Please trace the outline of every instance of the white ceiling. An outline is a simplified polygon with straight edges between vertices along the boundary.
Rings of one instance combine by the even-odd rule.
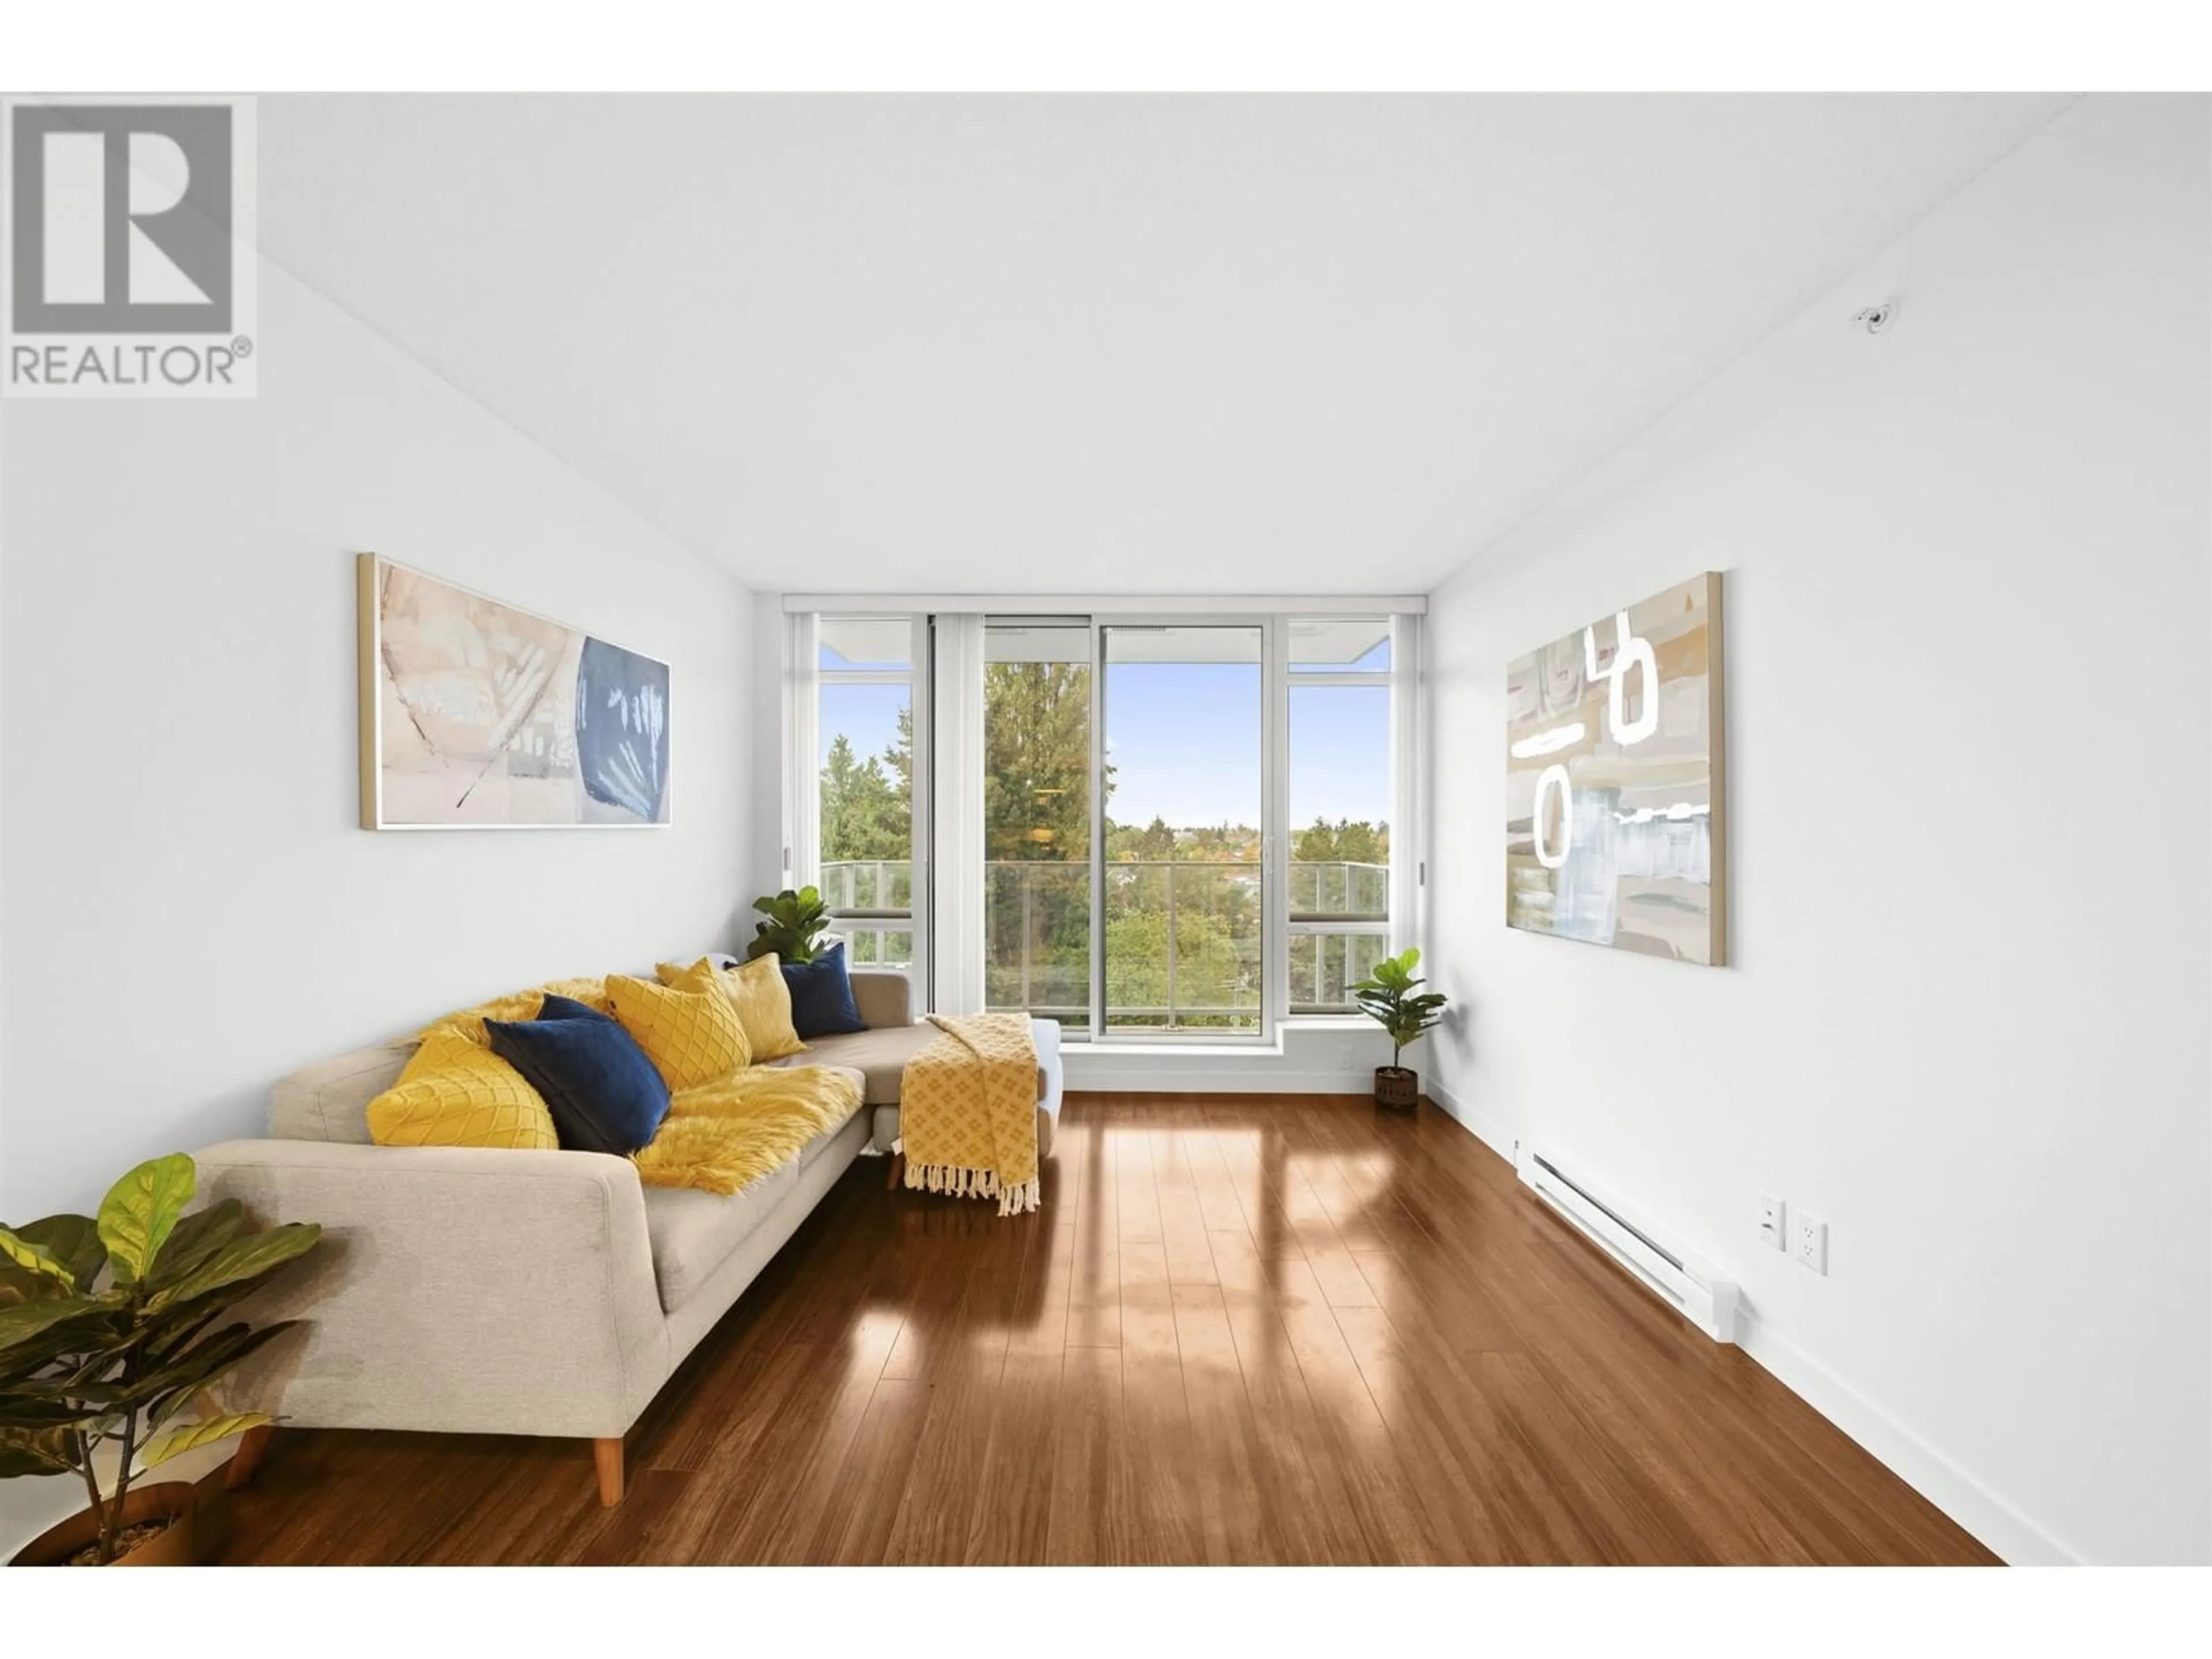
[[[261,101],[261,230],[267,252],[656,523],[757,588],[826,592],[1423,592],[2063,106],[2058,96],[1492,96],[1452,97],[267,97]]]

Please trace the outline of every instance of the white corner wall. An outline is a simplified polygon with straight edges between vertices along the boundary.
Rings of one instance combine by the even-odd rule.
[[[790,713],[786,705],[786,619],[780,593],[754,593],[748,688],[752,704],[750,726],[756,763],[750,879],[744,899],[745,912],[738,933],[750,941],[759,917],[750,909],[752,897],[780,892],[784,884],[784,804]]]
[[[626,968],[729,942],[750,896],[754,797],[775,787],[751,771],[751,596],[392,345],[264,261],[261,280],[262,395],[246,402],[10,403],[0,407],[0,1217],[90,1205],[113,1176],[141,1158],[260,1132],[270,1083],[301,1063],[412,1028],[441,1010],[555,975]],[[354,553],[372,550],[661,657],[672,664],[673,825],[666,830],[372,834],[357,828]]]
[[[2212,1559],[2211,1073],[2207,628],[2212,591],[2212,121],[2203,97],[2094,97],[2080,103],[1445,586],[1432,607],[1431,966],[1461,1011],[1431,1058],[1455,1111],[1497,1143],[1529,1135],[1573,1157],[1663,1231],[1739,1278],[1754,1315],[1750,1351],[2008,1559],[2166,1562]],[[1704,970],[1508,931],[1503,923],[1501,672],[1509,656],[1709,567],[1726,572],[1733,966]],[[1819,1278],[1759,1243],[1753,1204],[1765,1191],[1827,1220],[1831,1268]],[[1855,309],[1893,293],[1904,302],[1893,329],[1873,338],[1848,325]]]

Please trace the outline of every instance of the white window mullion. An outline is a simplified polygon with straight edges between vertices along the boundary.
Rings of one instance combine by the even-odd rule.
[[[1289,900],[1290,826],[1288,819],[1289,764],[1288,702],[1290,630],[1282,617],[1263,618],[1262,901],[1262,1040],[1272,1041],[1291,1007]]]
[[[1422,662],[1422,619],[1418,614],[1401,613],[1393,617],[1391,694],[1392,805],[1390,889],[1390,950],[1395,955],[1419,942],[1425,905],[1426,800],[1422,754],[1425,739]]]
[[[964,1014],[981,1012],[986,1001],[985,846],[983,816],[985,618],[977,613],[939,613],[935,618],[931,678],[933,702],[929,794],[931,804],[927,865],[933,1007],[938,1012]],[[917,824],[917,850],[924,830]]]
[[[1091,715],[1089,785],[1091,825],[1090,854],[1091,898],[1091,1039],[1102,1042],[1105,1034],[1106,996],[1105,842],[1107,820],[1105,792],[1102,786],[1105,767],[1106,741],[1106,671],[1104,625],[1094,617],[1091,623]]]
[[[911,1005],[917,1012],[933,1007],[935,915],[931,893],[934,849],[935,746],[934,703],[936,682],[932,659],[932,618],[919,614],[913,618],[909,648],[910,801],[910,851],[908,890]]]
[[[818,617],[811,612],[787,615],[782,682],[785,708],[783,772],[785,781],[781,864],[782,884],[795,889],[819,882]]]

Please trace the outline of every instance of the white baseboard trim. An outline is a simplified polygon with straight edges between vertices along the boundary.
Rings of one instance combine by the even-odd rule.
[[[1739,1320],[1737,1346],[1835,1426],[2007,1563],[2017,1565],[2082,1565],[2085,1559],[2003,1501],[1748,1310]],[[1516,1160],[1515,1129],[1495,1115],[1482,1113],[1434,1079],[1425,1081],[1425,1091],[1437,1105],[1510,1164]]]
[[[1739,1322],[1738,1346],[1843,1432],[2009,1565],[2084,1565],[2084,1558],[2023,1516],[1753,1314]]]
[[[1425,1079],[1422,1091],[1438,1107],[1511,1165],[1516,1162],[1515,1137],[1510,1127],[1493,1115],[1481,1113],[1451,1092],[1438,1079]]]

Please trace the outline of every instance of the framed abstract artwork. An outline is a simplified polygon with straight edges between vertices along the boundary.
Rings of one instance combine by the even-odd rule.
[[[1506,672],[1506,922],[1515,928],[1704,965],[1726,963],[1726,821],[1722,583],[1719,573],[1706,573],[1584,627],[1509,664]]]
[[[669,823],[670,668],[669,665],[371,554],[357,556],[362,825],[367,829],[659,827]]]

